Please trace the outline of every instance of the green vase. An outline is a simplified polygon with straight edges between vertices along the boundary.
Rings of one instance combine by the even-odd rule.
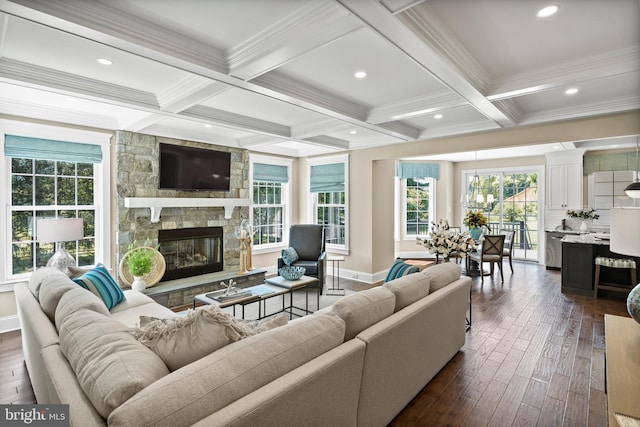
[[[476,226],[474,227],[472,227],[469,231],[469,236],[474,240],[478,240],[482,234],[482,229]]]

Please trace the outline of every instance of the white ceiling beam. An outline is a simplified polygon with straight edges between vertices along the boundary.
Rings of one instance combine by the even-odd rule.
[[[407,99],[373,108],[369,113],[367,121],[371,123],[377,124],[395,120],[417,117],[433,113],[437,111],[468,105],[467,101],[455,94],[449,91],[443,91],[443,92]]]
[[[275,123],[242,115],[204,106],[195,106],[181,111],[180,116],[187,117],[199,120],[205,123],[213,123],[222,126],[245,131],[250,131],[286,138],[291,136],[289,127]]]
[[[522,115],[521,124],[531,124],[554,121],[564,120],[594,115],[592,116],[611,114],[624,111],[640,110],[640,97],[632,94],[626,97],[612,99],[605,101],[581,105],[578,107],[571,107],[552,110],[548,109],[543,112],[535,112]]]
[[[150,134],[183,140],[190,140],[213,144],[214,144],[211,140],[211,134],[207,132],[203,129],[202,131],[197,131],[186,129],[181,129],[177,133],[175,128],[158,125],[153,125],[146,129]],[[238,147],[238,143],[236,139],[217,135],[215,138],[215,144],[233,147]]]
[[[198,104],[231,88],[229,85],[196,75],[191,74],[185,78],[160,93],[156,95],[161,109],[176,113]]]
[[[328,147],[338,148],[342,150],[349,149],[349,141],[342,139],[328,136],[324,135],[314,137],[306,138],[304,141],[314,144],[323,146]]]
[[[316,120],[296,125],[291,127],[291,136],[297,139],[303,139],[319,135],[327,134],[353,128],[353,125],[337,120],[329,118],[325,118],[320,120]]]
[[[332,1],[313,1],[295,11],[268,28],[256,34],[248,40],[229,50],[227,58],[229,65],[229,74],[244,80],[250,80],[290,61],[299,56],[333,41],[361,27],[344,9],[338,6]]]
[[[0,12],[0,59],[3,55],[5,42],[6,34],[8,27],[8,20],[9,18],[7,14],[3,13]]]
[[[508,116],[484,97],[480,90],[476,88],[478,81],[474,83],[446,58],[444,58],[439,50],[433,46],[434,42],[428,33],[424,33],[424,24],[419,27],[413,24],[412,28],[406,27],[410,23],[405,19],[401,24],[400,17],[407,12],[394,16],[379,2],[368,2],[357,0],[338,0],[374,31],[389,41],[432,75],[471,104],[481,113],[503,127],[510,127],[516,125]]]
[[[0,98],[0,113],[9,115],[26,117],[54,122],[69,123],[76,125],[87,126],[109,130],[118,129],[122,127],[121,123],[109,116],[93,114],[60,108],[53,108],[36,103],[18,101],[11,99],[6,99]]]

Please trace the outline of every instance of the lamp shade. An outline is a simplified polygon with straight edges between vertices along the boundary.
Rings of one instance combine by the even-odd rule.
[[[625,192],[629,197],[634,198],[640,198],[640,181],[635,181],[627,186],[625,189]]]
[[[84,237],[83,222],[83,218],[66,218],[46,219],[42,218],[37,220],[37,241],[42,243],[53,242],[64,242],[82,239]]]
[[[610,251],[624,255],[640,257],[640,208],[628,208],[611,208],[610,245]]]

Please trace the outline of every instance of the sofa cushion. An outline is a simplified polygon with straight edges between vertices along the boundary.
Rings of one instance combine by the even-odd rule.
[[[389,289],[382,287],[376,287],[341,298],[333,304],[332,311],[345,321],[346,326],[345,341],[352,339],[360,332],[368,327],[393,314],[395,306],[395,296]]]
[[[60,328],[60,347],[75,373],[81,387],[98,412],[105,418],[116,408],[141,390],[170,372],[159,357],[145,346],[138,342],[128,331],[126,326],[102,314],[86,309],[81,309],[63,319]]]
[[[383,286],[391,291],[395,296],[395,306],[394,313],[409,305],[423,298],[429,294],[430,286],[430,279],[421,274],[409,274],[411,275],[404,276],[383,284]]]
[[[42,281],[39,291],[39,300],[42,309],[51,321],[55,322],[55,314],[57,306],[61,298],[67,291],[78,288],[77,284],[73,283],[63,272],[58,272],[61,274],[52,274]]]
[[[103,302],[103,301],[92,293],[75,285],[75,288],[69,290],[61,297],[56,309],[55,316],[55,321],[56,329],[60,329],[61,324],[64,319],[71,314],[81,309],[87,309],[104,315],[110,318],[110,314]]]
[[[84,288],[89,290],[102,299],[108,309],[110,310],[124,300],[124,294],[119,286],[112,277],[108,271],[102,264],[98,264],[97,266],[83,274],[82,276],[73,279],[73,281]]]
[[[405,275],[411,274],[419,271],[419,268],[416,266],[412,266],[406,263],[401,259],[397,258],[392,265],[389,270],[384,282],[385,283]]]
[[[282,249],[281,254],[284,263],[288,266],[290,266],[299,259],[299,257],[296,251],[293,247],[289,247],[285,249]]]
[[[127,310],[131,308],[151,303],[156,303],[153,299],[146,295],[138,291],[132,290],[123,291],[124,299],[118,304],[109,311],[113,314]]]
[[[216,305],[212,305],[195,310],[190,310],[186,316],[165,320],[159,319],[148,322],[141,322],[141,327],[134,330],[134,336],[142,343],[146,345],[159,355],[171,371],[176,370],[217,350],[233,342],[256,334],[270,328],[287,324],[287,317],[284,313],[267,322],[256,323],[239,320]]]
[[[264,386],[341,344],[343,340],[345,329],[344,322],[332,312],[321,315],[303,317],[290,322],[286,325],[237,341],[166,376],[135,395],[112,413],[108,420],[109,427],[131,426],[132,420],[136,420],[136,425],[160,427],[165,426],[190,425],[225,407],[242,397]],[[282,424],[287,424],[285,417]]]
[[[44,267],[35,270],[31,275],[28,283],[28,287],[34,297],[39,301],[39,296],[41,287],[43,282],[48,278],[54,276],[66,276],[63,272],[55,268],[51,267]]]
[[[445,263],[434,265],[425,269],[420,273],[430,278],[430,294],[445,286],[457,280],[461,277],[461,266],[452,262],[445,262]]]
[[[126,310],[120,311],[111,310],[111,315],[113,319],[118,321],[131,328],[135,328],[140,326],[140,316],[151,316],[164,319],[175,318],[179,316],[179,315],[168,308],[154,302],[133,306]]]

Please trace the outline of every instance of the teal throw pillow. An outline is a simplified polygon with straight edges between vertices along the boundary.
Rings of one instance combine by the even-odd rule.
[[[291,266],[293,263],[299,259],[299,257],[297,253],[293,247],[288,247],[290,248],[283,249],[281,253],[281,256],[284,262],[287,266]]]
[[[414,273],[419,271],[419,267],[406,264],[401,258],[397,258],[392,265],[383,283],[385,283],[408,274]]]
[[[97,266],[83,274],[83,275],[72,280],[83,288],[88,290],[100,298],[105,304],[108,310],[110,310],[124,300],[124,295],[119,285],[117,284],[103,264],[98,264]]]

